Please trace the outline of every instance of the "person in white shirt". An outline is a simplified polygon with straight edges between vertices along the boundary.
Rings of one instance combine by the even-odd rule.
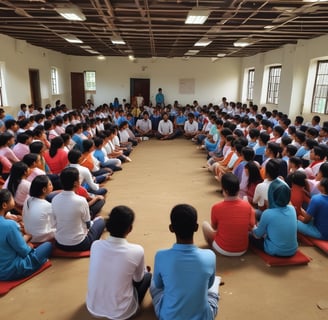
[[[25,200],[23,208],[23,217],[25,232],[32,236],[31,241],[33,243],[38,243],[48,241],[54,239],[55,231],[54,222],[52,212],[52,208],[51,203],[45,200],[47,195],[51,193],[53,189],[52,184],[49,178],[45,175],[40,175],[35,177],[31,184],[29,193],[30,197]]]
[[[143,117],[142,119],[138,119],[136,123],[136,130],[140,137],[149,137],[153,136],[152,129],[152,124],[150,119],[149,118],[149,113],[146,111],[143,112]]]
[[[88,168],[85,167],[80,165],[80,164],[82,160],[82,155],[81,151],[74,149],[68,152],[68,159],[70,163],[67,167],[73,167],[79,170],[79,181],[81,185],[86,183],[87,185],[88,186],[84,186],[89,192],[95,194],[100,195],[104,195],[108,192],[106,188],[101,188],[100,189],[99,184],[95,183],[91,173]]]
[[[164,113],[162,117],[164,118],[159,122],[158,128],[158,132],[156,133],[156,137],[161,140],[166,140],[173,139],[176,137],[176,133],[173,129],[173,125],[172,121],[168,119],[168,114],[166,113]]]
[[[104,229],[105,225],[103,218],[98,217],[92,221],[90,216],[89,207],[86,199],[76,194],[75,190],[80,186],[79,181],[79,172],[76,168],[68,167],[63,170],[60,175],[60,178],[63,189],[64,190],[52,199],[52,207],[56,230],[55,237],[55,245],[60,249],[66,251],[83,251],[90,250],[92,242],[100,238]]]
[[[184,127],[184,136],[188,139],[195,137],[198,132],[198,123],[195,119],[195,117],[193,113],[189,113],[188,116],[188,120],[185,122]]]
[[[129,207],[123,206],[118,206],[113,208],[106,223],[106,227],[110,235],[108,239],[95,241],[92,245],[91,250],[88,280],[88,288],[86,300],[86,305],[89,312],[96,317],[102,317],[110,319],[127,319],[135,315],[150,285],[151,278],[150,268],[145,266],[144,261],[144,250],[140,245],[130,243],[125,239],[132,230],[135,214]]]

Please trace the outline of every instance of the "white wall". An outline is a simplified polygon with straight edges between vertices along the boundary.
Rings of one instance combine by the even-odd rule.
[[[196,99],[201,105],[211,102],[218,104],[221,100],[222,96],[226,96],[230,100],[236,100],[238,96],[239,86],[239,81],[240,59],[228,59],[222,60],[212,63],[210,59],[200,58],[192,58],[186,61],[179,59],[171,59],[159,58],[155,60],[149,59],[137,59],[137,62],[130,62],[127,57],[108,57],[103,61],[98,60],[94,57],[73,57],[71,56],[67,58],[68,62],[68,72],[82,72],[86,70],[96,70],[96,93],[93,97],[96,106],[105,102],[111,102],[117,96],[121,102],[124,97],[129,101],[130,97],[130,78],[150,78],[150,100],[154,103],[156,94],[159,87],[162,88],[166,103],[173,103],[176,99],[182,104],[192,103]],[[195,89],[194,94],[183,94],[179,93],[179,79],[195,79]]]
[[[53,51],[30,45],[24,41],[11,38],[0,34],[0,42],[1,44],[0,57],[4,70],[3,74],[6,94],[6,105],[13,109],[13,114],[16,115],[17,109],[21,103],[31,103],[31,98],[29,80],[29,69],[38,69],[40,78],[40,86],[42,102],[42,106],[48,103],[52,103],[58,99],[66,100],[68,96],[67,86],[68,88],[66,66],[67,56]],[[59,79],[61,83],[61,94],[58,96],[52,96],[51,92],[50,75],[50,67],[56,65],[59,69]]]
[[[309,40],[300,40],[296,45],[287,45],[281,48],[269,52],[256,55],[252,57],[244,58],[241,65],[242,73],[246,69],[253,67],[255,68],[254,103],[261,105],[265,105],[270,109],[277,109],[288,114],[292,120],[296,115],[302,114],[307,122],[310,120],[314,114],[310,112],[311,108],[311,99],[313,91],[314,79],[315,72],[313,72],[316,60],[321,59],[327,59],[328,55],[328,35]],[[281,82],[279,90],[279,101],[278,105],[270,105],[266,104],[264,90],[266,90],[267,82],[265,78],[265,71],[266,67],[275,64],[282,64]],[[323,120],[328,120],[328,116],[320,115]],[[241,96],[245,98],[245,93],[241,91]]]

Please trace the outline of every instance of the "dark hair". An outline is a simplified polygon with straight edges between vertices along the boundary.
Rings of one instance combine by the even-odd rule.
[[[243,157],[245,161],[249,161],[254,160],[255,154],[254,149],[250,147],[243,147],[241,152]]]
[[[293,156],[289,158],[289,163],[292,163],[296,165],[297,167],[301,167],[302,163],[302,161],[299,157]],[[328,175],[328,171],[327,169],[327,173]]]
[[[308,138],[308,139],[305,140],[305,144],[310,150],[314,148],[316,146],[318,146],[318,142],[316,140]]]
[[[12,127],[17,124],[17,121],[13,119],[9,119],[5,121],[5,126],[7,130],[11,128]]]
[[[81,159],[82,154],[80,150],[74,149],[72,150],[70,150],[68,154],[68,159],[71,164],[78,164],[80,157]]]
[[[69,142],[71,137],[70,135],[66,133],[62,133],[61,135],[60,133],[60,136],[63,140],[64,144],[67,142]]]
[[[274,142],[269,142],[267,145],[267,149],[269,149],[273,154],[275,158],[281,156],[281,152],[282,150],[279,144]]]
[[[253,129],[249,130],[249,134],[250,138],[258,138],[260,135],[260,130],[259,130],[255,128],[251,128]]]
[[[37,160],[39,155],[34,153],[30,153],[25,155],[24,156],[22,160],[28,167],[31,167],[33,163],[35,163]]]
[[[109,217],[106,223],[106,228],[109,233],[114,237],[123,238],[129,230],[133,223],[135,218],[135,214],[132,209],[126,206],[122,205],[121,206],[117,206],[113,208],[109,214]]]
[[[324,188],[325,192],[325,194],[328,194],[328,178],[322,178],[320,181],[320,185]]]
[[[12,197],[12,193],[7,189],[1,189],[0,192],[0,208],[3,209],[3,205],[4,203],[8,203]]]
[[[259,136],[259,139],[266,145],[270,139],[270,135],[269,134],[265,132],[261,132]]]
[[[311,127],[307,129],[306,132],[307,134],[315,138],[318,137],[319,133],[319,131],[315,128]]]
[[[47,187],[50,180],[47,175],[37,175],[33,180],[31,184],[29,194],[31,197],[35,197],[38,198],[43,195],[43,188]]]
[[[8,180],[8,185],[7,187],[9,191],[13,194],[13,197],[15,195],[18,187],[21,182],[22,178],[26,173],[28,169],[28,167],[24,162],[20,161],[15,163],[14,163],[11,168],[10,173]]]
[[[261,176],[260,171],[258,167],[254,161],[250,161],[245,165],[245,169],[247,169],[249,174],[248,175],[248,187],[252,185],[251,184],[255,183],[256,184],[263,182],[263,178]]]
[[[49,152],[50,157],[53,158],[57,153],[58,149],[59,149],[63,146],[64,142],[62,138],[59,136],[54,138],[53,138],[50,145]]]
[[[74,184],[78,181],[79,181],[79,170],[73,167],[66,167],[68,168],[64,168],[60,175],[60,179],[62,186],[65,191],[72,191],[74,188]]]
[[[296,116],[295,121],[299,123],[300,124],[302,124],[304,120],[305,119],[301,116]]]
[[[286,146],[286,150],[289,156],[289,157],[294,156],[297,152],[298,148],[297,150],[297,147],[291,144],[289,144]]]
[[[297,170],[290,175],[290,179],[291,183],[302,187],[306,187],[306,181],[307,177],[305,173],[301,171]]]
[[[40,154],[40,153],[44,146],[43,142],[39,141],[34,141],[36,142],[32,142],[29,146],[30,152],[33,153]]]
[[[295,134],[295,137],[299,139],[297,140],[300,140],[301,144],[302,143],[305,141],[306,137],[305,133],[303,131],[299,130],[297,130]]]
[[[320,116],[316,116],[318,115],[314,116],[313,116],[312,120],[313,120],[317,123],[319,123],[321,119]]]
[[[277,125],[278,126],[275,126],[273,130],[278,133],[280,137],[284,134],[284,130],[281,126]]]
[[[10,132],[5,132],[1,134],[0,135],[0,147],[5,146],[8,142],[8,141],[14,137]]]
[[[91,139],[85,139],[82,141],[83,151],[84,152],[88,152],[94,145],[94,141]]]
[[[171,227],[174,232],[178,238],[188,240],[193,238],[193,234],[196,230],[197,226],[197,212],[195,208],[190,205],[186,204],[179,204],[172,208],[170,215]]]
[[[238,193],[240,188],[239,187],[239,180],[237,176],[232,173],[225,173],[222,177],[221,181],[222,187],[223,190],[230,196],[237,196]]]
[[[103,139],[99,137],[95,137],[94,140],[95,147],[97,148],[103,144]]]
[[[279,175],[280,162],[284,160],[276,159],[271,159],[266,163],[265,170],[266,174],[273,180],[277,178]]]
[[[17,143],[20,143],[25,144],[26,142],[30,137],[29,135],[25,133],[20,133],[22,134],[17,135]]]
[[[286,146],[292,143],[292,139],[288,136],[283,136],[281,139],[281,144],[284,146]]]

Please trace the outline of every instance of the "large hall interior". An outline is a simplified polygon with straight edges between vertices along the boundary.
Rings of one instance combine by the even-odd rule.
[[[292,125],[297,116],[302,116],[305,126],[310,127],[313,116],[319,116],[322,127],[328,119],[328,1],[302,0],[289,1],[241,0],[125,0],[60,0],[52,1],[42,0],[0,1],[0,107],[6,115],[17,120],[21,104],[34,105],[35,110],[55,107],[58,100],[70,110],[81,110],[89,99],[95,107],[113,104],[115,98],[122,104],[132,105],[140,94],[144,97],[143,107],[151,111],[156,105],[156,96],[160,87],[165,97],[165,106],[191,109],[195,101],[200,109],[220,105],[224,96],[230,102],[265,107],[269,111],[275,110],[290,119]],[[186,203],[197,208],[199,228],[194,237],[195,244],[202,249],[209,248],[200,229],[203,221],[211,221],[211,207],[224,199],[219,183],[207,168],[208,153],[183,135],[168,141],[162,141],[153,137],[139,142],[129,156],[133,160],[122,165],[123,170],[116,173],[102,185],[107,190],[106,201],[99,214],[105,219],[115,206],[124,205],[133,208],[136,218],[127,241],[140,244],[144,248],[146,264],[153,270],[156,251],[172,247],[176,239],[169,229],[171,208],[177,204]],[[270,267],[250,249],[240,257],[229,257],[216,253],[216,275],[221,276],[224,283],[220,288],[219,312],[215,319],[227,320],[260,318],[273,319],[310,319],[319,320],[328,318],[327,252],[299,241],[299,249],[312,260],[307,265]],[[38,319],[86,320],[95,318],[85,308],[90,257],[74,259],[51,257],[51,267],[0,297],[1,316],[21,320],[28,318]],[[150,293],[148,292],[134,319],[151,320],[156,318]],[[187,18],[193,14],[202,21],[187,22]],[[100,238],[107,239],[109,234],[106,230]]]

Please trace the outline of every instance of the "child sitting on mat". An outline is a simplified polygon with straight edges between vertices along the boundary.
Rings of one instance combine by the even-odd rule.
[[[6,213],[14,208],[15,204],[13,197],[10,191],[6,189],[2,189],[0,192],[0,280],[6,280],[4,281],[20,279],[29,276],[39,269],[47,260],[51,254],[52,246],[50,242],[45,242],[35,249],[33,249],[27,245],[19,229],[19,226],[16,221],[5,219]]]

